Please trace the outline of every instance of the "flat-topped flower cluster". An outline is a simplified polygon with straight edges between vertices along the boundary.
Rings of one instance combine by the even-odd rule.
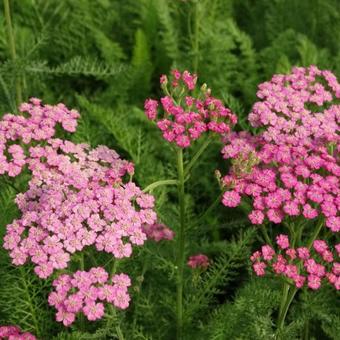
[[[130,278],[125,274],[115,274],[109,280],[109,274],[101,267],[95,267],[87,271],[76,271],[73,275],[63,274],[58,277],[52,284],[56,290],[51,292],[48,299],[49,304],[53,306],[57,309],[56,320],[62,322],[66,326],[70,325],[75,321],[77,314],[82,313],[86,316],[89,321],[93,321],[102,318],[105,312],[105,308],[104,303],[111,304],[120,309],[126,309],[129,305],[130,297],[127,290],[131,283]]]
[[[143,193],[133,182],[123,183],[124,174],[133,172],[133,167],[131,163],[120,159],[117,153],[102,145],[91,151],[90,146],[83,144],[77,145],[67,141],[51,140],[46,147],[34,147],[30,149],[31,158],[28,162],[32,175],[27,192],[17,195],[16,202],[23,216],[7,226],[7,232],[4,238],[4,247],[9,250],[14,264],[23,265],[29,257],[36,266],[35,271],[39,277],[46,278],[52,274],[55,269],[66,269],[72,254],[83,250],[87,246],[94,245],[98,251],[104,251],[111,254],[117,258],[129,257],[132,252],[132,245],[142,245],[147,238],[143,230],[143,225],[151,226],[156,223],[157,217],[153,209],[154,205],[154,200],[153,196]]]
[[[83,251],[87,247],[110,254],[117,259],[131,256],[133,246],[142,246],[148,237],[158,242],[163,239],[170,240],[175,236],[170,229],[158,222],[154,206],[154,197],[142,191],[132,180],[134,169],[133,164],[120,158],[116,152],[105,146],[99,146],[93,149],[88,144],[77,144],[54,137],[58,123],[68,132],[74,132],[77,124],[78,112],[66,108],[62,103],[56,106],[42,105],[40,100],[34,98],[20,106],[21,116],[6,114],[0,124],[0,173],[14,177],[20,174],[25,166],[31,174],[27,191],[17,195],[15,201],[21,213],[20,217],[7,226],[3,247],[8,251],[14,265],[22,265],[30,260],[34,265],[34,271],[41,278],[47,278],[57,271],[68,269],[70,262],[79,258],[75,254]],[[129,277],[125,274],[114,275],[110,279],[104,268],[91,268],[88,272],[79,271],[72,275],[63,274],[53,282],[56,292],[50,294],[49,302],[57,308],[57,321],[61,321],[68,326],[74,321],[77,313],[81,311],[91,320],[100,319],[104,314],[104,300],[121,309],[128,308],[130,298],[127,290],[131,283]]]
[[[296,248],[290,247],[289,239],[287,235],[279,234],[275,240],[279,249],[277,253],[270,245],[263,245],[261,250],[254,253],[251,258],[256,275],[261,276],[265,275],[266,271],[278,276],[284,277],[298,288],[300,288],[306,285],[313,290],[320,289],[322,281],[328,282],[336,288],[336,290],[340,290],[340,264],[339,260],[340,254],[340,244],[336,244],[334,254],[330,249],[324,240],[314,240],[312,247],[298,247]]]
[[[262,135],[252,136],[247,133],[233,134],[231,140],[222,150],[224,158],[233,158],[235,166],[231,170],[229,174],[223,178],[223,183],[229,190],[224,193],[223,200],[224,205],[234,207],[240,205],[242,195],[252,198],[253,211],[249,214],[249,218],[253,224],[263,224],[266,218],[273,223],[281,223],[287,216],[292,217],[302,215],[307,219],[314,219],[322,214],[325,218],[327,227],[337,233],[340,229],[340,181],[339,150],[333,150],[333,155],[329,154],[326,146],[321,146],[310,149],[303,147],[291,147],[284,145],[267,144]],[[237,163],[241,163],[243,168],[239,167]],[[250,163],[247,171],[247,163]]]
[[[225,107],[221,101],[211,96],[211,91],[204,86],[200,90],[199,96],[195,97],[193,92],[196,90],[197,75],[191,75],[188,71],[180,72],[175,69],[172,73],[173,79],[168,89],[168,80],[166,76],[162,75],[160,80],[161,86],[165,94],[160,100],[163,114],[158,113],[159,102],[157,100],[147,99],[144,106],[146,115],[149,119],[157,122],[157,126],[162,132],[163,136],[168,142],[173,143],[182,148],[186,148],[190,146],[193,141],[198,139],[203,133],[211,131],[222,136],[229,135],[232,126],[236,124],[237,118],[230,109]]]
[[[340,96],[340,86],[334,76],[328,71],[321,71],[313,66],[309,68],[294,68],[292,74],[274,76],[272,80],[259,86],[258,97],[265,99],[255,104],[249,119],[252,125],[265,129],[255,137],[245,132],[233,134],[222,151],[224,158],[232,158],[233,166],[230,173],[222,179],[227,189],[222,202],[227,206],[234,207],[240,205],[242,195],[252,198],[253,211],[248,215],[253,224],[262,224],[266,218],[273,223],[280,223],[286,218],[302,215],[307,219],[314,219],[322,214],[326,221],[326,226],[334,232],[340,231],[340,164],[340,105],[335,102]],[[308,108],[312,103],[316,107]]]

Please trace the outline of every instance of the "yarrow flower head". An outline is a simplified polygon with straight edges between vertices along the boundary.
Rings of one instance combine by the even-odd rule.
[[[187,263],[188,266],[193,269],[199,268],[200,269],[205,269],[209,266],[210,262],[208,257],[206,255],[202,254],[198,254],[196,255],[190,256]]]
[[[131,163],[121,159],[115,151],[104,146],[100,146],[93,150],[87,145],[73,143],[52,138],[45,147],[38,146],[30,148],[30,159],[27,164],[32,172],[32,178],[29,183],[29,189],[23,194],[17,195],[16,202],[22,214],[21,218],[8,225],[6,234],[4,238],[4,246],[10,253],[13,263],[17,265],[23,265],[29,258],[35,265],[35,273],[42,278],[46,278],[52,274],[54,270],[65,269],[70,261],[73,254],[93,245],[97,250],[112,254],[116,258],[131,257],[132,245],[141,246],[147,238],[145,231],[156,223],[157,216],[154,210],[154,197],[145,193],[131,181],[124,183],[125,175],[133,174],[133,167]],[[165,237],[170,238],[172,233],[168,230]]]
[[[323,283],[331,284],[336,290],[340,290],[340,272],[339,253],[331,251],[325,241],[321,240],[315,240],[311,249],[304,247],[290,248],[288,236],[280,234],[276,239],[279,250],[277,253],[270,245],[263,245],[260,251],[256,251],[251,257],[253,269],[257,276],[264,276],[267,272],[278,276],[283,276],[298,288],[306,286],[314,290],[319,289]],[[335,248],[338,249],[339,243]]]
[[[329,229],[334,232],[340,232],[340,147],[338,130],[340,130],[340,105],[330,103],[340,96],[340,86],[333,75],[328,71],[321,71],[314,67],[306,69],[294,68],[292,74],[287,76],[282,75],[274,76],[272,81],[259,86],[258,96],[266,101],[255,104],[249,119],[253,125],[265,129],[256,136],[244,132],[232,133],[222,152],[225,159],[232,158],[232,166],[229,174],[222,179],[226,191],[222,201],[226,206],[233,207],[239,205],[243,195],[252,198],[253,209],[248,218],[254,224],[261,224],[267,219],[274,223],[281,223],[285,217],[296,217],[301,215],[308,219],[324,218]],[[327,87],[318,82],[320,77],[327,83]],[[321,105],[332,105],[327,109],[322,109]]]
[[[78,271],[71,275],[66,274],[60,275],[57,279],[53,281],[54,291],[50,293],[48,300],[49,304],[57,309],[56,320],[63,323],[65,326],[69,326],[75,321],[76,317],[79,313],[83,313],[89,321],[94,321],[100,319],[104,316],[105,308],[105,304],[111,304],[119,309],[126,309],[129,305],[130,297],[128,293],[128,288],[131,284],[130,278],[125,274],[119,274],[113,275],[111,279],[103,267],[92,268],[88,271]]]
[[[210,89],[207,89],[205,85],[201,88],[198,96],[195,98],[193,93],[196,88],[197,76],[191,74],[187,71],[181,72],[177,70],[172,70],[172,81],[170,85],[166,76],[162,75],[160,80],[161,86],[165,94],[160,100],[160,105],[157,100],[147,99],[144,106],[146,115],[149,119],[157,122],[157,126],[162,132],[165,139],[169,142],[173,143],[182,148],[189,147],[193,141],[197,139],[204,133],[210,131],[225,137],[229,135],[232,126],[236,124],[237,119],[230,109],[226,108],[221,101],[211,96]],[[162,115],[157,111],[161,106]]]
[[[28,147],[30,143],[45,141],[51,138],[55,135],[57,125],[61,125],[64,130],[68,132],[74,132],[76,128],[79,114],[76,110],[70,110],[63,104],[58,104],[54,106],[50,105],[42,105],[40,100],[36,98],[31,98],[30,102],[21,104],[19,110],[22,115],[5,114],[0,121],[0,175],[6,174],[11,177],[19,175],[26,164]]]
[[[16,326],[0,326],[0,339],[9,340],[34,340],[38,339],[35,336],[28,332],[22,332],[20,328]]]

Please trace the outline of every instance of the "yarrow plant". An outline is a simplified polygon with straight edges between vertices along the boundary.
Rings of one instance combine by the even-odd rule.
[[[19,175],[25,166],[31,175],[26,192],[18,194],[15,200],[22,216],[13,221],[7,228],[3,246],[9,251],[13,264],[20,266],[30,260],[34,265],[34,271],[41,278],[45,279],[54,274],[59,275],[61,270],[69,270],[71,262],[80,262],[81,270],[73,274],[63,274],[53,282],[56,292],[50,294],[49,303],[57,308],[56,319],[68,327],[75,319],[77,313],[83,312],[90,321],[100,319],[104,314],[104,301],[120,309],[128,308],[130,297],[127,289],[132,283],[126,274],[113,274],[110,278],[104,267],[91,268],[88,272],[84,272],[84,252],[88,247],[92,251],[106,252],[116,259],[131,257],[133,246],[142,246],[148,237],[158,242],[163,239],[172,240],[173,232],[163,224],[159,223],[154,208],[154,197],[142,191],[132,180],[134,169],[133,164],[120,158],[116,152],[105,146],[99,146],[93,149],[88,144],[75,144],[69,141],[54,138],[56,124],[60,123],[67,132],[74,132],[79,115],[77,111],[69,110],[62,104],[55,106],[42,106],[40,100],[33,98],[30,102],[20,105],[20,112],[28,112],[28,118],[24,116],[5,115],[0,124],[0,128],[3,133],[1,152],[14,155],[12,160],[2,157],[2,173],[13,177]]]
[[[253,268],[257,275],[262,276],[269,270],[285,279],[278,321],[278,330],[282,328],[289,307],[298,289],[306,285],[313,290],[319,288],[324,278],[339,290],[338,261],[332,264],[334,257],[330,250],[326,247],[324,252],[318,251],[318,245],[326,241],[318,239],[319,234],[324,232],[323,225],[335,234],[340,231],[340,146],[339,142],[340,118],[340,106],[338,102],[340,95],[340,85],[334,75],[329,71],[322,71],[314,66],[307,68],[294,68],[290,75],[275,75],[271,80],[260,85],[257,95],[261,100],[255,104],[248,118],[252,126],[261,130],[256,136],[246,132],[234,133],[221,151],[225,159],[231,158],[232,164],[229,174],[221,179],[225,189],[222,201],[225,206],[235,207],[240,205],[243,197],[253,209],[248,216],[252,224],[261,226],[267,244],[252,255]],[[277,243],[281,249],[278,254],[272,247],[265,225],[270,223],[281,224],[289,229],[290,245],[286,234],[278,236]],[[317,246],[313,248],[317,253],[310,252],[312,245]],[[308,242],[303,241],[306,236],[310,236]]]
[[[160,77],[160,82],[161,88],[165,96],[158,101],[153,99],[146,99],[144,107],[145,113],[149,120],[156,122],[157,127],[162,131],[163,138],[170,143],[175,146],[177,161],[177,179],[160,181],[154,185],[173,184],[177,184],[178,188],[179,214],[179,229],[177,233],[176,245],[177,291],[176,315],[177,321],[177,338],[182,340],[183,334],[183,278],[185,259],[186,208],[185,203],[185,176],[189,175],[191,170],[201,155],[208,146],[214,136],[217,136],[224,141],[228,140],[232,127],[237,123],[237,116],[219,100],[215,98],[211,95],[211,91],[205,83],[198,89],[197,84],[198,76],[187,71],[181,72],[178,70],[173,70],[169,79],[165,74]],[[205,136],[205,141],[192,158],[188,165],[184,169],[183,156],[183,151],[189,148],[194,142]],[[206,266],[208,262],[204,261],[196,264]]]
[[[28,332],[22,332],[20,328],[16,326],[0,326],[0,339],[9,340],[36,340],[37,338],[32,334]]]

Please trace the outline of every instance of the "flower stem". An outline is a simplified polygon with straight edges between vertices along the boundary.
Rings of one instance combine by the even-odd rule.
[[[184,173],[184,178],[185,176],[186,178],[190,171],[193,167],[198,159],[205,150],[209,145],[211,143],[211,139],[209,138],[207,138],[200,148],[193,157],[189,163],[186,167]]]
[[[151,191],[160,186],[167,185],[177,185],[177,180],[161,180],[154,182],[149,185],[142,191],[145,192],[145,193]]]
[[[119,340],[124,340],[124,336],[120,327],[120,325],[117,319],[117,314],[115,309],[111,303],[108,304],[110,315],[111,313],[111,317],[108,321],[108,326],[113,326],[114,321],[115,322],[117,323],[115,327],[116,333],[117,336]],[[118,267],[118,262],[115,258],[113,261],[110,273],[111,277],[110,276],[111,281],[116,272]]]
[[[295,286],[290,288],[288,284],[284,283],[281,303],[278,320],[277,323],[277,328],[279,332],[281,331],[284,325],[284,322],[290,306],[298,290]],[[318,236],[324,224],[324,220],[321,218],[315,229],[315,230],[307,245],[308,250],[310,250],[312,246],[314,241]]]
[[[5,18],[7,29],[7,36],[10,53],[11,58],[13,63],[15,64],[17,58],[15,44],[14,32],[13,31],[11,16],[9,0],[5,0],[3,1],[4,5],[4,10]],[[20,79],[17,75],[16,77],[16,96],[17,104],[19,105],[22,101],[22,91]]]
[[[272,243],[271,239],[270,239],[266,228],[265,225],[262,224],[260,228],[260,229],[262,233],[264,238],[268,245],[273,246]]]
[[[177,161],[178,183],[178,198],[179,202],[180,214],[179,218],[180,220],[180,224],[177,241],[177,268],[178,272],[177,279],[177,339],[182,339],[183,333],[183,277],[185,256],[184,252],[185,248],[185,188],[184,179],[183,156],[183,150],[178,148],[177,153]]]
[[[277,326],[279,331],[281,331],[284,325],[284,322],[290,306],[296,294],[298,289],[295,287],[290,288],[288,284],[284,282],[284,291],[282,300],[281,305],[278,322]]]

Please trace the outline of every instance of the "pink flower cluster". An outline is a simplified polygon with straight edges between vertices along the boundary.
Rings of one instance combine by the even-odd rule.
[[[200,269],[205,269],[209,266],[210,262],[208,257],[206,255],[202,254],[198,254],[196,255],[190,256],[187,263],[188,266],[193,269],[199,268]]]
[[[53,283],[55,291],[51,292],[48,298],[49,304],[57,309],[56,320],[67,326],[71,325],[75,320],[77,313],[83,313],[89,321],[101,319],[104,316],[105,310],[104,302],[111,304],[120,309],[126,309],[129,305],[130,297],[128,293],[128,288],[131,284],[130,278],[125,274],[115,274],[109,281],[109,276],[103,267],[96,267],[86,271],[77,271],[72,275],[64,274],[59,276]]]
[[[8,225],[6,234],[4,238],[4,248],[9,250],[13,263],[17,265],[23,265],[29,258],[35,265],[35,273],[42,278],[46,278],[52,274],[54,270],[65,269],[71,259],[71,255],[82,250],[88,246],[94,246],[99,251],[103,251],[111,254],[117,258],[130,257],[132,252],[132,245],[142,245],[148,236],[144,231],[155,224],[157,217],[154,209],[154,199],[152,195],[146,194],[131,181],[124,184],[124,174],[133,174],[133,165],[125,160],[121,160],[115,151],[103,146],[92,149],[87,144],[75,144],[57,139],[53,139],[44,147],[38,146],[29,148],[31,158],[28,162],[32,174],[32,178],[29,183],[29,189],[23,194],[17,195],[16,202],[22,214],[21,218]]]
[[[340,140],[339,130],[340,112],[340,105],[332,102],[340,98],[340,86],[334,74],[329,71],[321,71],[315,65],[308,68],[298,67],[293,68],[292,73],[287,75],[274,75],[272,79],[259,85],[259,89],[257,95],[262,101],[257,102],[253,107],[252,111],[249,115],[249,121],[255,127],[265,127],[263,135],[265,142],[272,142],[279,145],[283,144],[297,146],[314,144],[316,140],[319,143],[327,143],[331,142],[338,143]]]
[[[232,134],[229,144],[224,147],[222,151],[225,158],[232,158],[235,163],[240,159],[245,167],[250,154],[257,161],[246,171],[234,165],[229,174],[223,178],[223,183],[229,190],[224,193],[223,204],[229,207],[234,207],[240,205],[242,195],[252,197],[253,211],[248,215],[253,224],[262,224],[266,216],[272,223],[280,223],[287,216],[294,217],[302,214],[306,219],[314,219],[321,214],[325,217],[327,227],[337,233],[340,229],[340,218],[339,214],[340,208],[340,168],[339,164],[340,154],[336,149],[331,156],[324,145],[310,149],[303,147],[291,147],[283,145],[267,144],[262,135],[252,136],[247,133],[243,132],[238,134]]]
[[[156,242],[158,242],[162,240],[172,240],[174,237],[174,232],[162,223],[156,223],[152,225],[144,224],[143,227],[143,231],[146,235],[148,239],[152,239]]]
[[[45,141],[53,137],[56,131],[57,124],[60,124],[65,131],[74,132],[76,128],[79,115],[77,111],[68,109],[64,104],[59,104],[54,106],[48,105],[42,105],[40,100],[36,98],[31,98],[29,103],[22,103],[19,109],[22,115],[5,114],[0,122],[0,175],[7,174],[12,177],[19,175],[26,163],[26,146],[32,142]]]
[[[173,79],[170,88],[170,93],[167,87],[168,81],[165,75],[161,75],[161,85],[166,95],[160,101],[164,113],[160,119],[158,119],[158,101],[151,99],[147,99],[144,106],[146,115],[150,120],[157,121],[157,126],[162,132],[164,137],[168,142],[172,142],[182,148],[186,148],[190,146],[192,141],[196,140],[205,132],[211,131],[220,135],[225,136],[229,134],[232,126],[236,124],[237,118],[229,109],[225,107],[221,101],[211,96],[210,91],[203,88],[197,98],[193,97],[191,92],[194,91],[197,79],[197,75],[192,75],[187,71],[181,73],[177,70],[172,71]]]
[[[0,339],[13,340],[36,340],[36,337],[30,333],[28,332],[22,332],[19,327],[15,326],[0,326]]]
[[[310,288],[314,290],[319,289],[323,281],[327,281],[334,286],[336,290],[340,290],[340,263],[334,259],[339,259],[340,253],[340,244],[336,244],[334,255],[324,240],[314,240],[312,249],[305,247],[291,248],[287,235],[279,234],[276,239],[276,243],[279,248],[278,254],[270,245],[263,245],[261,250],[254,253],[251,257],[253,264],[253,269],[258,276],[264,276],[267,270],[275,275],[283,276],[298,288],[302,288],[305,284]]]
[[[232,158],[233,166],[229,175],[222,179],[228,190],[224,195],[223,202],[226,206],[234,207],[240,204],[242,195],[251,196],[254,210],[248,215],[253,224],[262,224],[266,216],[272,223],[279,223],[287,216],[293,217],[301,215],[308,219],[313,219],[322,214],[326,220],[326,226],[334,232],[340,231],[340,134],[340,105],[330,103],[340,97],[340,86],[332,72],[319,70],[314,66],[307,68],[294,68],[291,75],[275,75],[270,82],[259,85],[258,97],[265,99],[255,104],[249,119],[253,126],[265,128],[260,134],[253,136],[244,132],[232,135],[222,152],[225,158]],[[322,109],[323,104],[328,109]]]

